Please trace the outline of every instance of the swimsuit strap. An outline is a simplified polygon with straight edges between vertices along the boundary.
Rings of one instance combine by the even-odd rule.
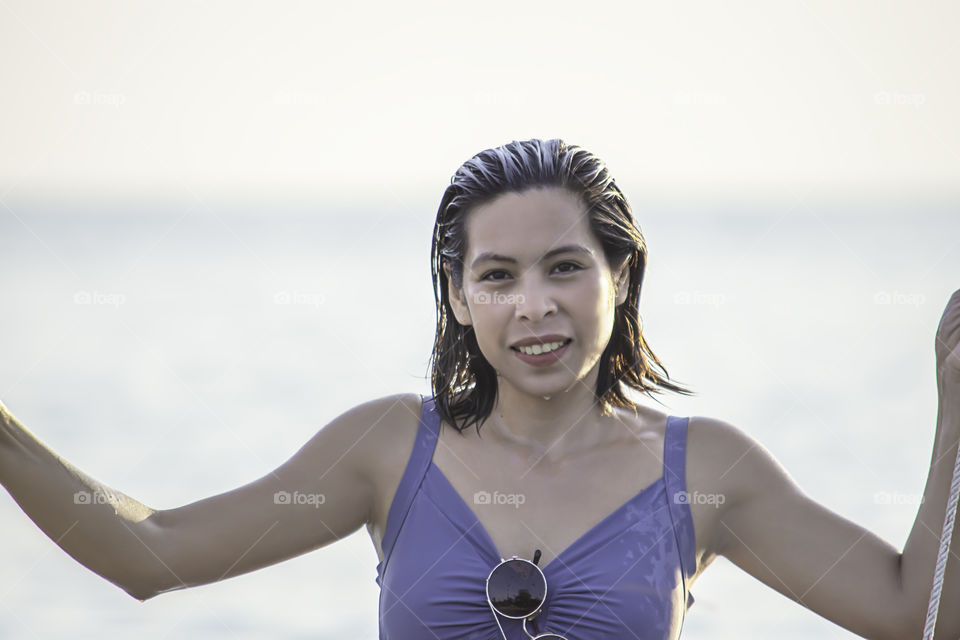
[[[421,394],[421,412],[416,436],[411,455],[397,489],[389,511],[385,529],[381,544],[384,559],[378,566],[378,583],[385,570],[398,534],[404,522],[432,459],[439,433],[440,419],[439,413],[435,411],[433,397],[426,398]]]
[[[693,603],[686,582],[691,578],[696,569],[695,548],[695,536],[686,483],[686,459],[688,418],[669,416],[665,435],[664,450],[664,477],[667,495],[668,507],[680,555],[680,563],[684,581],[684,588],[687,593],[688,606]]]

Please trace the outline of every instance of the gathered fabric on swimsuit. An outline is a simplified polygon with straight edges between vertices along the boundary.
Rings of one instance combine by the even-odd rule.
[[[666,428],[661,476],[590,529],[542,568],[547,581],[547,596],[541,612],[534,620],[540,633],[560,633],[572,640],[629,639],[674,640],[680,636],[684,615],[694,600],[687,586],[695,570],[694,529],[686,492],[685,474],[687,418],[669,416]],[[381,586],[379,610],[381,640],[495,640],[503,637],[485,596],[485,580],[502,557],[478,518],[432,460],[442,421],[432,398],[422,398],[422,408],[413,450],[390,507],[382,541],[383,560],[378,564],[376,583]],[[528,640],[519,621],[497,616],[508,640]]]

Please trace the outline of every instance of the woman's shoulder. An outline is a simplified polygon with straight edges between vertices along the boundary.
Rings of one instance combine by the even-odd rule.
[[[725,420],[704,416],[684,416],[666,412],[637,402],[635,410],[616,406],[612,414],[631,437],[638,439],[657,440],[662,445],[670,418],[687,420],[686,437],[686,466],[689,474],[691,469],[705,469],[721,466],[726,460],[727,466],[720,470],[725,471],[730,464],[752,449],[763,449],[762,445],[744,430]]]
[[[734,481],[740,474],[735,472],[738,466],[748,464],[753,457],[770,457],[769,451],[757,440],[743,429],[726,420],[704,416],[690,416],[688,420],[687,435],[687,474],[707,480],[716,488],[724,487],[732,490],[735,486]]]
[[[357,476],[378,486],[384,467],[391,467],[394,460],[402,454],[400,450],[405,449],[408,456],[412,449],[421,410],[421,397],[415,393],[400,393],[371,399],[346,409],[319,430],[312,440],[303,447],[313,455],[302,456],[303,471],[308,472],[334,451],[338,466],[350,467]]]
[[[726,420],[702,416],[690,416],[688,421],[686,479],[687,490],[691,497],[690,503],[698,533],[698,548],[709,558],[715,557],[723,543],[727,531],[721,522],[732,509],[773,486],[781,478],[789,479],[789,475],[770,452],[758,440],[743,429]]]
[[[704,416],[689,416],[687,431],[687,484],[692,488],[715,494],[723,494],[727,508],[738,499],[746,488],[743,482],[750,474],[744,474],[757,458],[773,459],[769,453],[758,440],[738,426],[724,419]]]
[[[358,443],[362,440],[366,442],[371,450],[380,453],[389,453],[399,445],[408,444],[408,450],[412,448],[420,418],[422,398],[419,394],[410,392],[394,394],[375,398],[355,406],[345,414],[351,416]]]
[[[786,469],[760,441],[743,429],[724,420],[697,416],[690,419],[688,441],[688,466],[695,465],[695,477],[717,492],[721,492],[726,498],[725,508],[729,509],[759,496],[767,496],[774,490],[800,491],[799,487]]]
[[[422,395],[410,392],[394,394],[375,398],[356,406],[344,415],[351,415],[352,427],[356,440],[356,446],[363,448],[364,474],[368,476],[376,486],[381,488],[403,470],[413,448],[420,419],[422,403]]]

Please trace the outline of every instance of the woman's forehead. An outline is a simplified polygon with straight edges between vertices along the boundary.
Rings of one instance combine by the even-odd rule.
[[[474,256],[484,253],[495,253],[515,258],[534,257],[560,245],[579,244],[595,251],[600,248],[590,228],[589,217],[580,199],[574,193],[556,188],[504,194],[491,202],[476,208],[468,213],[466,228],[467,232],[467,263],[472,262]]]

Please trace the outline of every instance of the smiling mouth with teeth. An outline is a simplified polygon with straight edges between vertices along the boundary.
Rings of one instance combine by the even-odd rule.
[[[573,340],[569,339],[562,342],[556,342],[517,347],[511,347],[515,350],[528,355],[538,355],[551,352],[564,346],[570,343]]]

